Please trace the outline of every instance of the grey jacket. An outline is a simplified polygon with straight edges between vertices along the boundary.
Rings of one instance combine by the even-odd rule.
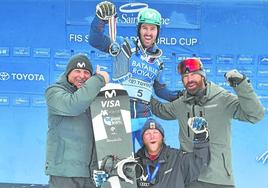
[[[234,88],[237,96],[218,86],[211,82],[207,82],[207,89],[206,94],[197,105],[192,98],[187,97],[186,92],[178,99],[170,103],[163,104],[155,99],[151,99],[152,109],[153,113],[163,119],[178,119],[179,127],[180,125],[179,137],[181,148],[186,151],[192,151],[193,146],[192,142],[193,138],[193,132],[190,131],[187,125],[188,118],[195,116],[202,116],[207,120],[210,133],[211,162],[206,170],[201,173],[199,180],[210,183],[225,185],[234,185],[234,181],[232,169],[231,156],[231,123],[232,119],[235,119],[252,123],[256,123],[262,119],[264,115],[264,110],[253,89],[251,84],[245,79],[238,86]]]
[[[148,174],[147,169],[147,165],[150,170],[150,175],[154,172],[158,163],[160,164],[159,170],[157,172],[155,177],[152,182],[152,183],[138,179],[137,182],[139,188],[144,188],[148,187],[153,188],[184,188],[188,184],[193,181],[197,180],[198,176],[199,176],[200,172],[206,168],[210,159],[209,144],[206,140],[206,142],[195,144],[193,152],[184,152],[180,150],[168,147],[164,144],[160,154],[156,160],[152,161],[147,157],[147,153],[144,146],[136,153],[136,157],[138,158],[138,162],[143,166],[144,171],[144,175],[147,176]],[[136,175],[140,177],[139,172],[136,172]]]
[[[94,75],[86,81],[84,85],[79,90],[67,81],[66,74],[64,74],[58,82],[47,89],[45,94],[48,110],[48,128],[47,137],[46,156],[45,173],[49,175],[69,177],[90,177],[91,171],[92,170],[97,167],[96,153],[94,145],[94,137],[92,128],[92,124],[89,106],[101,89],[105,84],[104,78],[99,75]]]

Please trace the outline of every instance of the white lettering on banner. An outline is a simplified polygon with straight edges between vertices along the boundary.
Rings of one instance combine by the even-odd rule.
[[[198,38],[194,37],[189,38],[185,37],[180,38],[170,37],[159,37],[158,42],[158,44],[170,46],[180,45],[181,46],[193,46],[198,44]],[[70,34],[69,35],[69,42],[81,43],[84,42],[88,43],[89,39],[89,35],[88,34],[86,35],[72,33]],[[122,14],[122,23],[127,23],[129,24],[133,22],[134,24],[136,21],[134,17],[133,19],[131,18],[126,16],[125,18]],[[131,39],[135,39],[137,37],[133,36],[125,36]],[[167,21],[166,23],[168,23]]]
[[[121,24],[136,24],[137,22],[137,18],[136,14],[135,16],[128,16],[128,14],[122,14],[120,18],[119,16],[117,19],[117,22]],[[161,21],[162,25],[169,25],[170,23],[170,19],[168,18],[162,18]]]
[[[84,39],[85,37],[85,42],[88,43],[89,41],[88,42],[89,36],[88,34],[86,35],[85,35]]]
[[[11,73],[12,79],[15,80],[20,80],[35,81],[45,81],[44,75],[40,74],[35,74],[19,73]]]
[[[161,37],[158,39],[158,44],[172,45],[176,45],[177,43],[177,39],[172,37],[173,38],[169,38]]]
[[[76,34],[73,33],[69,34],[69,41],[72,42],[83,42],[83,35],[79,34]]]
[[[136,24],[137,21],[137,17],[128,17],[128,15],[126,14],[122,14],[121,17],[121,19],[117,19],[118,21],[118,23],[127,24]]]
[[[88,42],[89,35],[88,34],[86,35],[80,34],[70,33],[69,36],[69,42],[78,42],[79,43],[84,42]]]
[[[161,19],[162,25],[169,25],[170,23],[170,19],[168,18],[163,19],[165,18],[163,18]]]
[[[197,44],[198,41],[197,38],[180,38],[179,40],[179,44],[183,46],[195,46],[193,45]]]
[[[179,38],[179,39],[172,37],[171,38],[165,37],[159,37],[158,42],[158,44],[163,44],[172,46],[177,45],[177,43],[182,46],[193,46],[198,44],[198,39],[196,38]]]

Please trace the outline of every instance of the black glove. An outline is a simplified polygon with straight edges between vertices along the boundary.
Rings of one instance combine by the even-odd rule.
[[[104,1],[102,2],[98,4],[97,3],[96,10],[96,15],[101,19],[106,21],[110,18],[114,16],[116,16],[116,9],[114,4],[110,2],[106,1]]]
[[[246,77],[244,74],[238,72],[238,70],[234,69],[232,70],[231,70],[224,74],[224,76],[228,82],[231,87],[235,87],[239,85]]]

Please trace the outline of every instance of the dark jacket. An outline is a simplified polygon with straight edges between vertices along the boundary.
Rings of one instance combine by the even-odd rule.
[[[65,73],[58,82],[47,89],[45,94],[48,110],[48,128],[47,137],[46,156],[45,173],[49,175],[69,177],[90,177],[91,172],[96,166],[96,152],[94,146],[94,139],[90,111],[89,107],[91,103],[105,84],[103,77],[98,75],[90,77],[79,90],[68,82]]]
[[[154,179],[150,182],[139,179],[137,181],[138,187],[143,188],[141,187],[160,188],[184,188],[188,184],[193,181],[197,180],[200,173],[208,164],[210,159],[209,145],[208,141],[203,143],[195,144],[194,151],[192,152],[184,152],[180,150],[168,147],[164,143],[160,154],[156,160],[152,161],[147,157],[148,155],[146,151],[144,145],[136,154],[137,159],[138,157],[138,161],[143,167],[145,176],[148,175],[148,166],[152,175],[156,167],[159,162],[159,169]],[[141,171],[137,171],[137,177],[141,176]]]

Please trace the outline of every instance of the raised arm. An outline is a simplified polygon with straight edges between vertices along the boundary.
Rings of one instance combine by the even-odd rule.
[[[112,16],[114,16],[116,15],[116,11],[115,6],[113,3],[106,1],[105,1],[98,4],[97,3],[96,10],[96,14],[92,22],[90,27],[89,40],[89,44],[95,48],[96,48],[104,52],[108,53],[111,42],[110,38],[104,34],[105,25],[108,23],[108,19]]]
[[[229,82],[230,86],[234,89],[237,95],[238,96],[227,97],[227,102],[226,100],[227,107],[227,111],[229,111],[233,113],[232,115],[234,119],[237,119],[242,121],[246,121],[251,123],[255,123],[261,120],[264,116],[264,109],[261,103],[253,89],[252,85],[251,84],[247,78],[236,70],[231,70],[225,74],[225,79]]]

